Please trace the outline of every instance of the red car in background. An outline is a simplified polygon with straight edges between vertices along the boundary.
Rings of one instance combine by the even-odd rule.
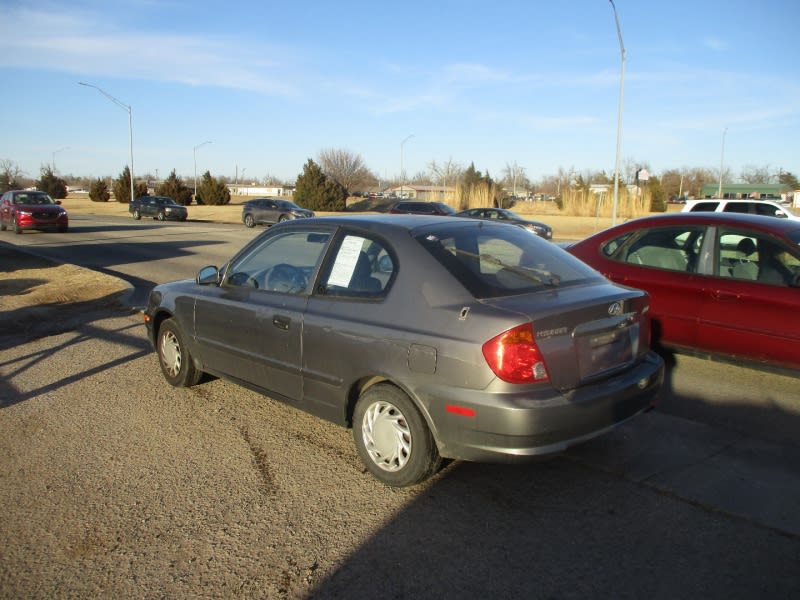
[[[714,358],[747,362],[753,365],[800,372],[800,222],[761,216],[710,212],[706,213],[674,213],[633,220],[606,230],[565,248],[614,282],[648,291],[650,295],[654,346]]]
[[[4,231],[10,227],[18,234],[27,229],[44,230],[63,232],[68,230],[69,222],[67,210],[60,206],[60,201],[55,201],[45,192],[33,190],[13,190],[4,193],[0,199],[0,230]]]

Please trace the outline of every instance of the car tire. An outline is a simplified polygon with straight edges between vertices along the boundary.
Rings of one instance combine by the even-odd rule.
[[[166,215],[163,211],[159,211],[156,217],[158,221],[162,221],[162,222],[166,220]]]
[[[132,214],[134,220],[140,220],[141,218],[141,214],[139,210],[137,209],[135,209]]]
[[[251,228],[255,226],[255,221],[254,217],[250,214],[246,214],[244,218],[244,224],[249,228]]]
[[[278,220],[278,223],[281,223],[287,220],[288,220],[289,217],[286,215],[281,215]]]
[[[7,229],[7,227],[5,223],[0,223],[0,231],[6,231]]]
[[[15,219],[13,227],[14,231],[16,234],[20,234],[22,233],[22,229],[19,225],[17,220]]]
[[[64,225],[58,227],[58,232],[60,233],[64,233],[68,232],[68,226]]]
[[[442,463],[434,438],[423,416],[408,396],[401,389],[389,384],[378,384],[366,390],[356,403],[353,418],[353,436],[359,456],[370,473],[384,484],[394,487],[403,487],[420,483],[438,471]]]
[[[158,332],[157,345],[157,352],[162,373],[167,381],[175,387],[190,387],[198,383],[203,373],[195,367],[192,357],[187,347],[183,334],[174,319],[167,319],[161,325]]]

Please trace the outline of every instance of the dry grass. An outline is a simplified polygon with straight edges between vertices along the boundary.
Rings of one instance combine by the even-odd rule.
[[[529,218],[545,222],[552,227],[556,240],[578,240],[611,226],[611,199],[608,197],[597,212],[597,205],[591,202],[580,202],[580,197],[570,198],[570,205],[561,211],[555,202],[543,201],[519,202],[513,207],[514,211]],[[241,223],[242,205],[249,197],[233,197],[230,204],[223,206],[188,206],[190,220],[230,223]],[[127,205],[111,201],[104,203],[91,202],[85,194],[68,196],[62,203],[65,209],[74,214],[87,214],[129,216]],[[352,213],[376,213],[385,212],[394,200],[390,199],[374,199],[352,198],[347,201],[347,212]],[[621,200],[617,215],[618,223],[629,219],[649,214],[640,207]],[[679,210],[679,205],[670,206],[670,210]],[[487,206],[491,205],[488,196],[484,200]],[[475,197],[471,202],[478,202],[481,198]],[[322,216],[334,213],[317,213]]]

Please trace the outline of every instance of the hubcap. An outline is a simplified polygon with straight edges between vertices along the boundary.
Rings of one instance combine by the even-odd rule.
[[[374,402],[367,410],[363,418],[362,427],[363,440],[370,457],[377,466],[386,471],[393,472],[400,470],[406,465],[411,456],[412,442],[410,431],[404,416],[395,406],[387,402]]]
[[[181,349],[177,338],[173,332],[169,331],[162,335],[161,346],[161,360],[164,367],[171,377],[176,377],[180,372],[182,361]]]

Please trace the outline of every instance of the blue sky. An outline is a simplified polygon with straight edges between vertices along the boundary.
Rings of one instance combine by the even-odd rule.
[[[14,160],[26,174],[37,178],[41,165],[54,163],[60,175],[117,176],[129,161],[128,114],[94,89],[78,85],[79,80],[97,86],[132,108],[135,174],[193,176],[195,154],[198,172],[262,179],[266,174],[293,182],[307,160],[332,147],[357,153],[381,179],[399,176],[401,159],[408,177],[449,160],[500,177],[506,165],[517,163],[533,181],[559,171],[614,170],[620,83],[620,50],[612,7],[608,0],[537,1],[409,0],[388,3],[344,0],[299,2],[175,0],[0,0],[0,159]],[[720,160],[736,175],[747,165],[800,173],[800,35],[800,3],[793,0],[705,0],[661,2],[616,0],[626,53],[621,162],[648,164],[655,175],[667,169],[700,167],[719,170]]]

